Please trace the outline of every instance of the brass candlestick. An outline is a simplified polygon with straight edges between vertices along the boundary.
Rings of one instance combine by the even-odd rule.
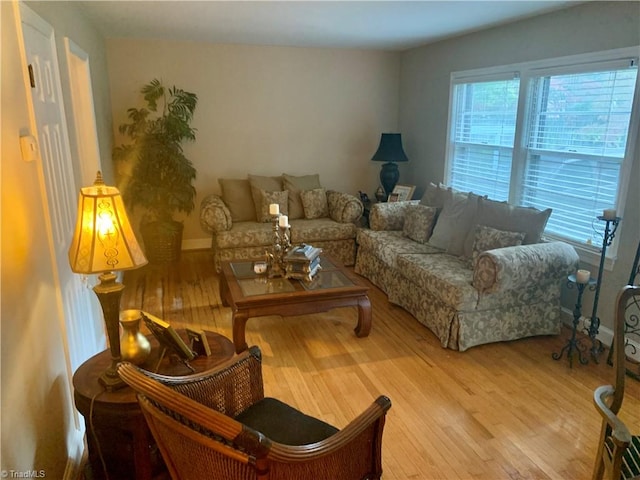
[[[284,277],[286,269],[284,259],[286,254],[291,246],[290,227],[287,220],[284,226],[280,224],[280,221],[283,216],[279,214],[273,216],[273,242],[272,251],[266,253],[267,261],[268,276],[271,278],[280,277]]]

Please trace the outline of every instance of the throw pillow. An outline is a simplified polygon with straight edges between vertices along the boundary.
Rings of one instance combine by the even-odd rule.
[[[482,225],[478,225],[475,229],[474,236],[475,240],[473,245],[472,258],[472,265],[475,268],[479,255],[486,251],[498,248],[521,245],[525,237],[525,233],[519,232],[502,231],[494,228]]]
[[[276,177],[252,175],[248,175],[248,179],[251,187],[251,198],[253,199],[256,216],[259,217],[262,210],[260,191],[262,190],[271,192],[276,191],[282,191],[282,177]]]
[[[328,217],[328,206],[325,188],[317,188],[310,190],[302,191],[300,195],[304,211],[305,218],[310,219],[321,218]]]
[[[433,225],[435,222],[437,212],[437,208],[423,205],[410,205],[406,207],[403,229],[403,235],[419,243],[426,243],[429,239],[432,233]]]
[[[449,190],[444,186],[440,184],[438,185],[431,183],[429,183],[423,196],[419,204],[435,207],[442,209],[447,198],[449,194]]]
[[[540,210],[530,207],[523,207],[510,205],[506,202],[501,202],[484,198],[480,198],[478,202],[478,207],[474,225],[485,225],[499,230],[525,233],[525,237],[522,243],[523,245],[539,243],[544,232],[545,227],[553,209]],[[465,256],[472,257],[472,247],[475,240],[475,230],[472,228],[465,242]]]
[[[253,200],[252,201],[250,182],[246,179],[228,179],[220,178],[218,181],[221,188],[221,197],[231,214],[232,222],[256,221],[256,212]]]
[[[305,216],[304,210],[300,196],[302,191],[315,189],[321,187],[319,178],[319,174],[315,174],[302,176],[294,176],[286,174],[283,174],[283,189],[289,191],[289,218],[292,219],[304,218]]]
[[[270,205],[275,203],[279,204],[280,214],[287,215],[288,207],[288,191],[271,191],[259,190],[259,197],[261,208],[258,214],[258,222],[269,222],[273,220],[273,216],[269,212]]]
[[[472,221],[476,213],[479,198],[476,194],[472,193],[465,194],[449,190],[447,199],[434,227],[433,233],[428,242],[431,246],[442,249],[453,255],[459,256],[464,253],[465,240],[471,227]]]

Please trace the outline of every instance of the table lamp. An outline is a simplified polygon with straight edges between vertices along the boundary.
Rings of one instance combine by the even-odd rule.
[[[401,133],[382,133],[380,143],[378,149],[372,158],[373,161],[387,162],[382,165],[380,176],[380,181],[384,189],[387,196],[392,192],[399,179],[399,171],[396,162],[406,162],[408,159],[403,149],[401,137]]]
[[[123,200],[117,188],[105,185],[100,171],[91,187],[80,188],[76,226],[69,251],[69,259],[71,270],[76,273],[85,274],[99,274],[100,283],[93,288],[102,307],[111,356],[111,364],[99,378],[100,383],[109,391],[124,387],[125,383],[118,376],[116,368],[121,359],[119,332],[119,319],[120,301],[124,287],[122,283],[118,282],[114,271],[137,268],[148,263],[135,237],[125,209]]]

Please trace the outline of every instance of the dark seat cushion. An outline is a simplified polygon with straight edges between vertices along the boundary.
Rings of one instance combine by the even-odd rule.
[[[273,441],[288,445],[306,445],[323,440],[338,432],[336,428],[322,421],[309,416],[290,406],[276,399],[267,397],[253,405],[236,417],[237,421],[255,430],[260,432]]]

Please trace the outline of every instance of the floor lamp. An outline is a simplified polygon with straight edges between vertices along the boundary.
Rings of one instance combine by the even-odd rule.
[[[73,272],[86,275],[99,274],[100,283],[93,288],[102,307],[111,356],[111,364],[98,380],[109,392],[125,386],[124,382],[118,376],[116,368],[121,359],[119,328],[120,301],[124,285],[117,281],[116,271],[137,268],[148,263],[135,237],[125,209],[123,200],[117,188],[105,185],[99,171],[92,187],[82,188],[79,196],[76,226],[69,251],[69,262]]]

